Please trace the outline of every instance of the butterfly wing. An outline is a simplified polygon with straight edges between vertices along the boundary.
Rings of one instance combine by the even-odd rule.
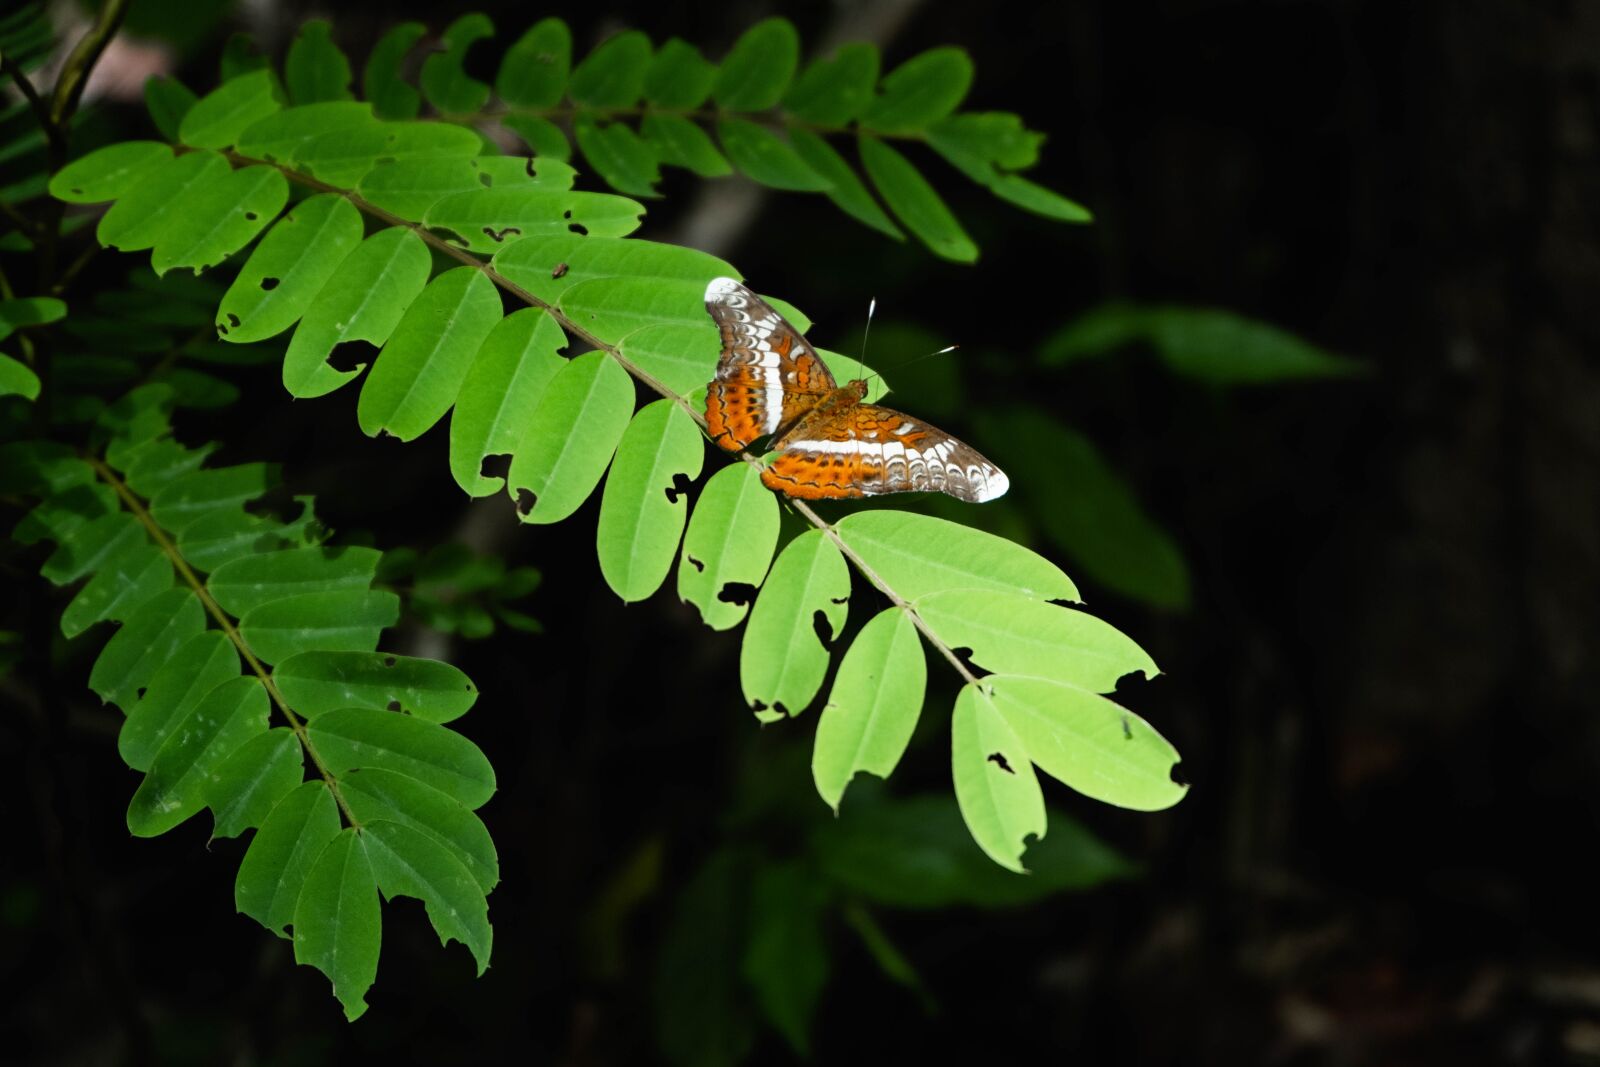
[[[709,435],[721,447],[730,451],[743,448],[759,437],[791,425],[837,387],[834,378],[805,339],[767,303],[733,278],[712,279],[705,292],[706,307],[720,330],[722,347],[715,378],[708,387],[706,412]]]
[[[866,496],[908,491],[939,491],[968,502],[985,502],[1003,495],[1010,485],[1006,475],[977,451],[952,436],[920,420],[885,407],[858,403],[830,418],[804,421],[780,442],[778,458],[761,474],[764,485],[788,495],[811,499]]]

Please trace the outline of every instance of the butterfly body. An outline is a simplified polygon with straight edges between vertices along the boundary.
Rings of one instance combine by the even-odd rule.
[[[941,491],[966,501],[981,502],[1001,496],[1009,486],[1005,474],[968,445],[918,419],[866,401],[867,383],[858,379],[840,387],[807,341],[761,298],[731,278],[717,278],[706,287],[706,306],[719,327],[723,345],[716,378],[707,389],[707,426],[713,440],[725,450],[739,450],[768,435],[777,458],[762,473],[763,483],[773,490],[808,499],[855,497],[905,491]]]

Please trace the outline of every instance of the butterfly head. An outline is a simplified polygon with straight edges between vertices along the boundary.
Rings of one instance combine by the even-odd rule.
[[[858,401],[864,400],[868,391],[868,383],[863,379],[856,379],[847,383],[844,389],[853,394],[855,399]]]

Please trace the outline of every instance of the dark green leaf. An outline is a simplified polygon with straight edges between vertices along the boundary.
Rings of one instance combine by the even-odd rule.
[[[331,38],[330,25],[326,20],[314,19],[303,24],[288,52],[284,66],[285,81],[290,100],[295,104],[353,99],[350,89],[352,74],[348,59]]]
[[[208,590],[223,608],[236,617],[240,617],[259,605],[298,594],[349,588],[364,589],[371,583],[381,552],[356,545],[336,548],[311,547],[262,553],[237,559],[217,568],[207,580]]]
[[[135,707],[139,693],[180,648],[204,629],[206,616],[197,598],[187,588],[173,588],[158,594],[136,608],[98,656],[90,673],[88,686],[104,700],[116,704],[127,714]]]
[[[757,1001],[769,1021],[781,1032],[798,1055],[808,1056],[811,1020],[828,976],[830,957],[824,930],[826,894],[813,873],[800,863],[793,862],[761,868],[751,887],[749,935],[742,963],[743,974],[755,990]]]
[[[179,135],[183,143],[198,148],[222,149],[231,146],[245,129],[283,106],[282,90],[271,69],[261,69],[233,78],[194,104],[185,115],[180,125]]]
[[[571,148],[566,136],[559,127],[549,120],[538,115],[507,115],[502,118],[503,124],[521,137],[535,156],[565,161],[570,159]]]
[[[840,47],[831,59],[814,61],[794,83],[783,102],[784,109],[804,121],[823,126],[842,127],[861,114],[872,100],[878,76],[880,59],[877,47],[867,42],[853,42]]]
[[[432,722],[409,715],[366,708],[349,708],[322,715],[309,724],[309,738],[332,773],[379,768],[414,778],[446,794],[470,809],[480,807],[493,795],[496,785],[494,772],[483,753],[467,738]]]
[[[1024,209],[1054,220],[1078,223],[1093,222],[1093,215],[1081,205],[1047,188],[1016,175],[1003,175],[988,184],[988,188],[999,197]]]
[[[236,837],[247,829],[260,826],[279,803],[301,783],[304,774],[302,746],[291,729],[279,727],[253,737],[238,748],[209,775],[204,786],[204,800],[215,816],[212,837]]]
[[[580,113],[574,121],[574,134],[579,148],[595,171],[614,188],[631,195],[649,197],[658,195],[654,187],[661,178],[655,149],[624,123],[600,123],[588,114]]]
[[[152,120],[163,137],[170,141],[178,141],[182,121],[199,97],[174,77],[153,75],[145,82],[144,99]]]
[[[678,110],[699,108],[709,96],[717,75],[717,66],[706,61],[695,46],[675,36],[665,42],[657,52],[647,72],[644,87],[644,97],[656,107]]]
[[[182,823],[205,806],[208,781],[237,748],[266,729],[270,703],[260,681],[253,677],[236,677],[209,691],[180,723],[175,725],[150,764],[150,769],[129,803],[126,825],[135,836],[156,836]]]
[[[211,630],[195,635],[177,649],[155,673],[123,724],[118,740],[119,752],[126,763],[135,770],[147,771],[165,742],[205,697],[229,680],[239,677],[240,661],[232,643],[219,631]]]
[[[311,863],[339,832],[340,818],[336,803],[322,780],[305,782],[288,793],[272,810],[252,840],[240,866],[235,882],[235,907],[281,937],[286,937],[285,929],[295,918],[295,907]]]
[[[861,125],[882,132],[899,133],[919,131],[951,114],[966,96],[973,77],[973,66],[970,58],[963,49],[947,46],[928,50],[908,60],[884,77],[878,95],[861,115]]]
[[[563,20],[548,16],[535,23],[508,50],[501,65],[496,82],[496,93],[512,107],[549,108],[559,103],[565,91],[570,66],[572,46],[571,32]]]
[[[387,899],[402,895],[422,900],[443,945],[455,939],[468,947],[476,962],[479,977],[487,969],[492,945],[492,932],[488,919],[486,898],[471,873],[454,853],[431,836],[400,822],[377,821],[365,825],[361,831],[378,885]]]
[[[681,116],[651,112],[645,115],[640,122],[640,133],[663,163],[686,168],[703,177],[718,177],[732,173],[732,167],[716,148],[708,134],[695,123]]]
[[[572,72],[568,89],[569,94],[576,103],[598,108],[620,108],[632,106],[640,100],[651,59],[651,45],[647,35],[631,29],[613,36],[594,49]]]
[[[400,601],[395,593],[380,590],[340,589],[306,593],[262,604],[245,613],[239,624],[241,636],[264,663],[279,663],[305,650],[370,652],[376,648],[382,630],[397,623]]]
[[[975,262],[979,251],[930,184],[902,154],[875,138],[864,136],[860,138],[860,151],[863,164],[876,189],[901,222],[940,256],[959,262]]]
[[[280,662],[272,676],[286,700],[302,717],[316,717],[342,709],[387,709],[434,723],[448,722],[468,712],[479,694],[469,679],[456,667],[439,661],[377,652],[341,651],[305,651]]]
[[[805,129],[794,127],[789,130],[790,142],[795,152],[805,164],[830,184],[826,194],[841,210],[868,226],[898,240],[904,240],[904,234],[886,214],[847,161],[821,137]]]
[[[420,110],[421,97],[417,90],[403,80],[400,71],[405,57],[426,33],[426,27],[418,22],[404,22],[393,27],[381,37],[370,52],[363,74],[363,95],[371,102],[378,117],[388,120],[402,120],[415,118]]]
[[[375,876],[357,829],[349,828],[339,833],[318,855],[307,872],[294,909],[295,962],[312,965],[328,976],[350,1022],[366,1012],[365,994],[375,979],[381,940],[381,914]]]
[[[744,872],[731,852],[716,852],[692,878],[677,899],[657,957],[653,999],[658,1047],[668,1061],[680,1067],[734,1067],[743,1062],[754,1042],[754,1023],[745,991],[739,979],[745,935],[743,921],[749,910]]]
[[[368,823],[380,820],[402,823],[432,838],[455,855],[472,874],[482,893],[488,893],[499,881],[498,857],[492,840],[481,819],[453,796],[408,774],[379,767],[367,767],[345,772],[340,776],[341,793],[358,821]]]
[[[775,106],[788,87],[798,65],[799,37],[792,23],[782,17],[772,17],[755,24],[740,37],[724,60],[716,78],[714,92],[717,101],[723,108],[741,111],[759,111]]]
[[[723,149],[735,167],[753,180],[778,189],[798,191],[823,191],[830,188],[829,181],[808,165],[790,144],[766,128],[748,120],[726,116],[718,121],[717,130]]]
[[[440,35],[444,50],[431,53],[423,61],[419,79],[424,96],[444,115],[466,114],[480,111],[488,100],[490,88],[487,84],[467,75],[464,67],[467,51],[476,41],[492,36],[494,32],[492,20],[480,13],[469,13],[458,18]]]

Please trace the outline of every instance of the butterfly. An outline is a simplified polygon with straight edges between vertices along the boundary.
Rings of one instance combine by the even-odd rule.
[[[735,451],[768,434],[777,457],[760,475],[769,489],[805,499],[857,497],[907,491],[940,491],[964,501],[985,502],[1003,495],[1010,484],[1005,474],[973,448],[925,422],[885,407],[864,403],[867,382],[856,379],[841,387],[802,335],[760,297],[734,279],[719,276],[708,283],[704,302],[720,331],[722,348],[715,379],[708,385],[706,418],[711,438],[724,450]]]

